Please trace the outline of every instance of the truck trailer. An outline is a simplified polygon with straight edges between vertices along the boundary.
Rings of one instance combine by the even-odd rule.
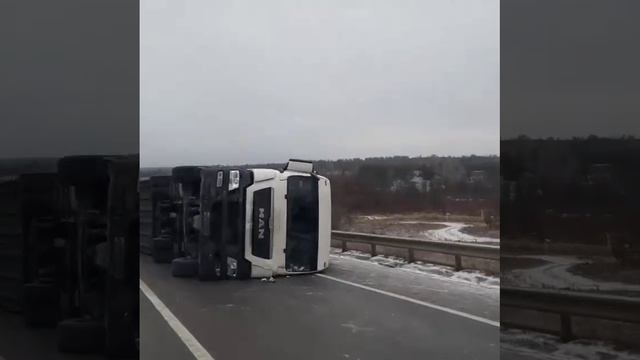
[[[58,160],[56,172],[22,174],[0,184],[0,201],[3,205],[0,230],[0,264],[0,277],[9,281],[0,281],[0,305],[6,309],[21,313],[28,327],[57,327],[57,348],[64,352],[101,352],[117,356],[137,354],[138,322],[138,258],[139,234],[137,182],[139,165],[137,156],[69,156]]]

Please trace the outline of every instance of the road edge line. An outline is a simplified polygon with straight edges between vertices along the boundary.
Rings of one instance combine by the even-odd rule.
[[[215,360],[203,346],[198,341],[158,297],[146,284],[141,278],[140,281],[140,288],[143,293],[149,300],[164,319],[187,347],[197,360]]]
[[[500,328],[500,322],[463,312],[438,305],[415,299],[402,295],[397,294],[374,288],[364,285],[322,274],[315,274],[316,276],[332,280],[338,282],[356,287],[378,293],[409,302],[438,310],[469,319]]]

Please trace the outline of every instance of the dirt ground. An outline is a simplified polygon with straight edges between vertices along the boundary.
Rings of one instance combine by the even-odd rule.
[[[523,258],[503,256],[501,254],[500,261],[501,272],[505,273],[506,272],[518,269],[524,269],[535,268],[547,264],[548,262],[540,259],[530,258]]]
[[[574,274],[590,278],[596,281],[611,282],[618,282],[630,284],[640,285],[640,268],[631,268],[623,269],[619,263],[612,259],[611,261],[596,262],[587,264],[579,264],[567,270]]]
[[[477,225],[472,225],[464,228],[459,231],[470,235],[482,237],[486,237],[500,239],[500,229],[490,229],[484,224],[475,224]]]

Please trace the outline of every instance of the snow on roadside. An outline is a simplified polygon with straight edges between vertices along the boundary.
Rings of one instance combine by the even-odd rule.
[[[363,215],[359,217],[366,220],[378,220],[387,219],[391,217],[392,216],[382,215]]]
[[[571,273],[569,269],[575,265],[592,262],[592,260],[578,257],[568,256],[539,256],[529,255],[520,257],[522,258],[539,259],[547,262],[546,264],[536,267],[524,269],[518,269],[505,272],[502,276],[504,285],[512,284],[516,284],[520,287],[543,288],[547,288],[580,291],[640,291],[640,285],[627,284],[616,282],[604,282],[591,279]]]
[[[588,340],[577,340],[566,343],[561,342],[557,337],[540,333],[510,329],[501,331],[501,348],[540,360],[592,360],[636,360],[640,358],[640,353],[616,350],[610,344],[603,342]]]
[[[471,283],[477,285],[498,289],[500,285],[500,278],[497,276],[488,275],[479,271],[467,270],[456,271],[452,268],[447,266],[430,264],[417,261],[417,262],[406,265],[402,267],[402,270],[417,272],[427,274],[432,276],[456,281],[466,283]]]
[[[490,288],[499,288],[501,279],[497,276],[488,275],[481,272],[468,270],[456,271],[451,267],[442,265],[430,264],[418,261],[409,264],[406,260],[396,257],[379,255],[372,258],[370,254],[354,250],[343,252],[339,249],[331,248],[331,255],[339,257],[374,263],[384,266],[414,273],[418,273],[437,278],[469,284],[477,285]]]

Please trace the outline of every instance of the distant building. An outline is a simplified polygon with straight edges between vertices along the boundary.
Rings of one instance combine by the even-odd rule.
[[[471,171],[469,178],[469,182],[472,183],[485,183],[486,179],[486,172],[483,170],[473,170],[475,171]]]
[[[422,176],[422,172],[420,171],[414,171],[414,175],[410,180],[411,184],[412,182],[414,186],[420,193],[428,192],[429,190],[430,185],[430,181],[423,178]]]
[[[436,175],[435,174],[431,180],[430,189],[431,190],[443,190],[446,188],[445,183],[443,177],[437,174]]]
[[[394,179],[390,187],[390,191],[395,192],[403,190],[407,188],[407,184],[405,181],[398,179],[395,180]]]
[[[456,160],[446,161],[442,162],[440,168],[440,174],[446,179],[455,183],[456,182],[464,181],[466,174],[466,169],[459,160],[455,159]]]

